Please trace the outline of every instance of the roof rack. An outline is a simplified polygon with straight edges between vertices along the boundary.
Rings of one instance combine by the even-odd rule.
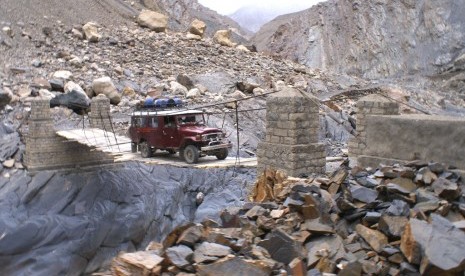
[[[178,98],[168,99],[154,99],[150,97],[148,97],[144,102],[144,103],[136,107],[136,110],[141,111],[156,111],[171,110],[184,107],[184,104],[182,100]]]

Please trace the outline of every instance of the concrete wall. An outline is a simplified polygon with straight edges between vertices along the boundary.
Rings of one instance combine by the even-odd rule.
[[[399,115],[399,104],[378,95],[371,95],[361,99],[357,104],[358,111],[357,116],[357,134],[349,143],[349,152],[352,157],[357,157],[357,163],[364,167],[377,167],[380,163],[388,165],[398,163],[405,163],[409,161],[418,160],[440,162],[454,166],[460,169],[465,169],[465,119],[450,117],[423,115]]]
[[[265,142],[260,143],[257,150],[258,163],[257,168],[258,174],[266,169],[280,169],[286,171],[289,176],[300,176],[304,174],[319,173],[324,173],[326,164],[324,144],[318,143],[319,119],[319,106],[317,98],[305,97],[298,91],[290,88],[287,88],[282,91],[274,95],[267,100],[266,129],[266,135]]]
[[[404,161],[419,160],[440,162],[455,166],[461,169],[465,169],[465,119],[450,117],[423,115],[401,115],[397,116],[368,116],[366,129],[367,147],[363,155],[359,157],[361,165],[367,165],[372,166],[382,161],[385,163],[392,163],[400,160]]]
[[[57,135],[54,128],[53,120],[51,116],[49,99],[38,98],[32,101],[31,109],[31,113],[29,121],[29,131],[25,138],[26,146],[24,162],[29,171],[36,171],[50,169],[73,168],[73,167],[112,163],[114,162],[113,157],[105,153],[94,150],[86,146],[73,141],[69,141]]]

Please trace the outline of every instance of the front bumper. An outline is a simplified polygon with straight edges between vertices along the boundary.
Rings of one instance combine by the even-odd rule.
[[[204,152],[212,151],[225,148],[232,148],[232,143],[230,142],[228,143],[224,143],[216,145],[209,146],[205,146],[200,148],[201,151]]]

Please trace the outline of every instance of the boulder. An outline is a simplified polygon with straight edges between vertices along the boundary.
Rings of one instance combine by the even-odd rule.
[[[73,110],[76,114],[81,114],[85,113],[90,106],[91,101],[85,93],[82,90],[76,89],[64,94],[60,94],[50,100],[50,107],[63,106]]]
[[[178,83],[184,86],[189,90],[194,88],[194,84],[191,78],[187,75],[183,74],[179,74],[178,76],[177,74],[176,80]]]
[[[68,81],[64,86],[64,92],[67,93],[68,93],[74,90],[80,92],[84,94],[86,94],[82,87],[76,83],[71,81]]]
[[[244,260],[238,257],[232,258],[226,258],[209,265],[199,265],[197,269],[198,275],[208,276],[225,275],[237,275],[260,276],[267,276],[271,274],[271,268],[261,265],[260,261]]]
[[[192,257],[193,253],[192,249],[187,246],[183,245],[178,245],[180,246],[171,247],[166,250],[166,256],[169,261],[175,266],[180,268],[184,268],[190,265],[190,261]]]
[[[97,42],[101,39],[102,35],[98,33],[98,26],[96,23],[92,22],[88,22],[82,28],[86,39],[90,42]]]
[[[378,229],[388,236],[396,238],[400,238],[409,220],[405,217],[399,216],[391,216],[383,215],[380,220],[378,225]]]
[[[173,94],[178,95],[183,95],[183,96],[187,95],[188,91],[188,89],[184,86],[177,82],[173,81],[171,81],[170,84],[171,89],[173,93]]]
[[[142,27],[146,27],[156,32],[165,32],[168,24],[168,16],[153,11],[147,10],[142,10],[138,17],[137,21],[140,26]]]
[[[146,251],[148,252],[143,252],[125,253],[119,254],[113,261],[111,265],[111,270],[113,275],[127,276],[132,275],[152,275],[152,273],[156,273],[156,268],[163,262],[163,258],[153,253],[154,252]]]
[[[246,46],[242,45],[239,45],[235,48],[238,50],[245,52],[250,52],[250,51]]]
[[[52,91],[64,92],[64,80],[62,79],[52,79],[49,81],[51,88]]]
[[[189,90],[186,95],[186,98],[196,98],[201,96],[200,90],[198,88],[194,88],[194,89]]]
[[[10,103],[13,97],[13,94],[8,90],[4,90],[0,88],[0,110],[1,110],[7,105]]]
[[[20,143],[20,137],[18,133],[13,129],[13,127],[4,123],[0,123],[0,163],[8,159],[12,158],[14,154],[18,151]]]
[[[460,189],[457,184],[444,178],[439,178],[433,182],[432,187],[435,193],[442,198],[449,200],[453,200],[460,196]]]
[[[386,236],[382,233],[376,230],[373,230],[360,224],[359,223],[356,227],[356,231],[371,247],[374,250],[379,253],[388,244],[388,240]]]
[[[401,241],[401,251],[410,263],[415,264],[420,264],[420,272],[424,275],[428,275],[432,274],[439,275],[465,270],[465,233],[456,227],[449,221],[439,215],[431,214],[431,224],[417,219],[410,219],[402,236]]]
[[[204,22],[197,19],[194,19],[190,26],[189,32],[192,34],[197,35],[201,37],[203,37],[204,34],[207,26],[206,25]]]
[[[60,70],[53,73],[52,78],[55,79],[60,79],[64,81],[67,81],[73,78],[73,74],[69,71],[64,70]]]
[[[219,44],[223,46],[231,47],[235,47],[237,45],[230,40],[231,36],[231,30],[218,30],[214,35],[213,40],[214,42]]]
[[[15,163],[15,160],[13,159],[9,159],[7,160],[6,160],[2,163],[3,167],[8,168],[13,168]]]
[[[74,37],[80,40],[84,39],[84,34],[79,30],[75,28],[74,27],[71,31],[71,32],[73,36]]]
[[[230,254],[232,251],[230,247],[214,243],[204,242],[195,250],[194,255],[194,261],[197,263],[201,263],[209,261],[214,261],[220,258],[220,257],[224,257]]]
[[[378,196],[378,192],[376,190],[367,188],[366,187],[353,185],[350,189],[353,199],[366,203],[370,203],[376,200]]]
[[[186,39],[190,40],[194,40],[198,41],[202,40],[202,37],[201,36],[189,33],[187,34],[186,35]]]
[[[110,103],[114,105],[115,105],[119,104],[121,100],[121,96],[118,92],[110,77],[101,77],[103,78],[96,79],[93,81],[92,86],[92,90],[94,91],[95,95],[98,95],[102,94],[106,96],[110,99]]]
[[[280,229],[275,229],[277,230],[272,231],[268,238],[256,244],[266,249],[269,253],[272,258],[277,261],[285,264],[289,264],[293,260],[298,257],[302,257],[303,253],[303,248],[301,244],[296,241],[290,236]]]

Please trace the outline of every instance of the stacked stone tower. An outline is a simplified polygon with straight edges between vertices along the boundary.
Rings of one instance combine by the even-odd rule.
[[[112,131],[112,127],[110,117],[110,99],[105,96],[105,95],[101,94],[92,98],[91,111],[89,115],[90,125],[93,128],[98,128],[107,131]]]
[[[310,96],[304,95],[297,90],[292,88],[283,88],[282,91],[272,95],[267,101],[266,128],[266,135],[265,142],[260,143],[257,150],[258,160],[257,170],[259,174],[266,169],[278,169],[286,171],[288,175],[296,177],[313,173],[325,173],[326,157],[324,144],[318,143],[319,121],[319,104],[317,99]]]
[[[367,147],[367,137],[366,133],[367,121],[367,116],[374,115],[399,115],[399,104],[379,95],[373,94],[375,95],[369,95],[362,98],[357,102],[357,110],[356,137],[351,138],[349,141],[349,152],[352,157],[357,157],[365,154],[365,151]]]
[[[83,166],[106,164],[115,162],[113,157],[106,153],[94,150],[87,146],[74,141],[70,141],[57,135],[54,128],[54,123],[51,115],[50,106],[50,100],[46,98],[36,98],[31,103],[31,112],[29,120],[29,131],[25,138],[26,144],[26,148],[24,158],[24,163],[29,171],[36,171],[53,169],[72,168]]]

